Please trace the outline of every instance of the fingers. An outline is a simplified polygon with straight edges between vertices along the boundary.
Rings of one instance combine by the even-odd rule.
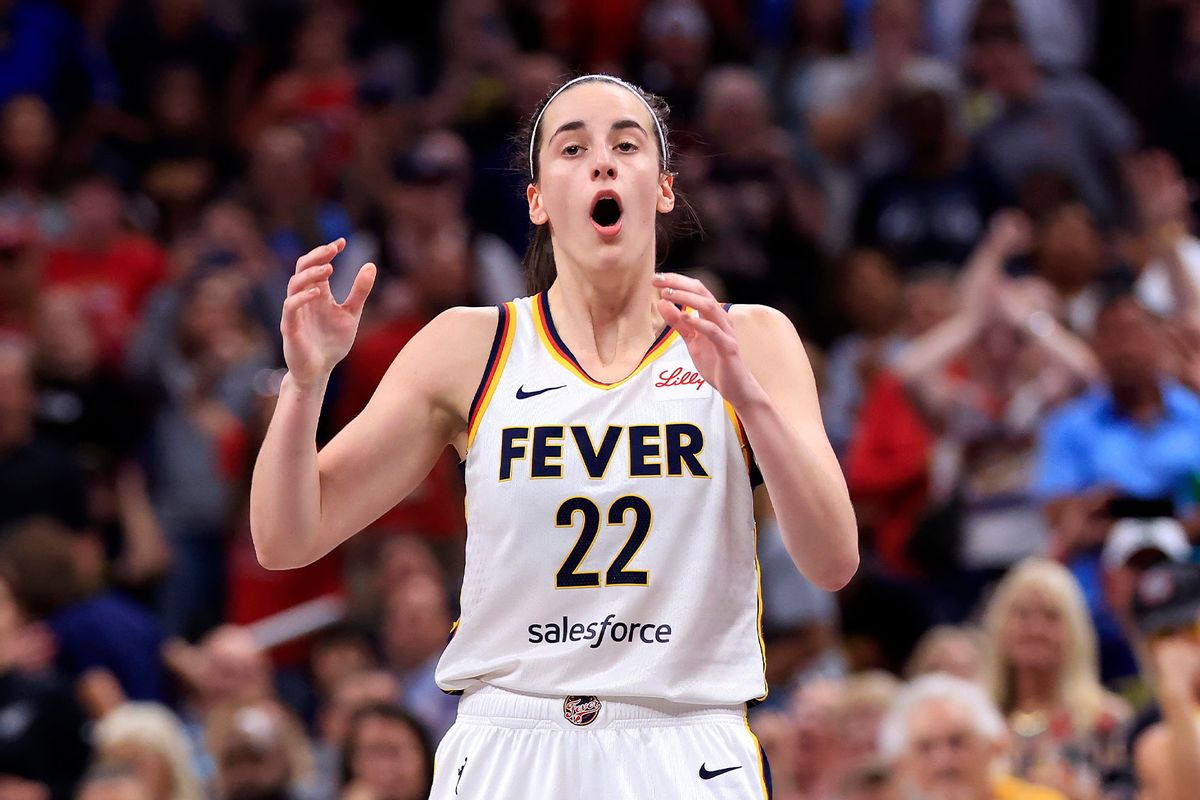
[[[297,260],[295,272],[298,274],[312,266],[329,262],[344,249],[347,241],[343,238],[338,238],[332,242],[316,247]]]
[[[288,281],[287,293],[289,297],[295,294],[300,293],[322,281],[327,281],[333,270],[332,265],[327,264],[306,269],[292,276]]]
[[[318,286],[312,286],[304,290],[290,296],[284,301],[283,308],[283,322],[289,321],[300,308],[320,296],[322,289]]]
[[[661,298],[658,302],[658,308],[664,319],[671,327],[679,331],[685,340],[690,340],[698,335],[702,335],[711,340],[720,348],[727,350],[732,346],[736,346],[736,341],[732,334],[713,322],[696,315],[691,314],[676,307],[672,302]]]
[[[372,263],[366,263],[359,271],[342,307],[357,316],[361,314],[365,301],[371,290],[375,281],[377,273],[376,266]]]
[[[681,303],[696,309],[704,318],[714,323],[727,332],[732,332],[732,325],[724,308],[712,295],[706,286],[699,280],[672,273],[655,273],[654,282],[661,298],[672,303]]]

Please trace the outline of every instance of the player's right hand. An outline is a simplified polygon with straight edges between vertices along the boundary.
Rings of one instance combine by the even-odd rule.
[[[335,241],[318,247],[298,259],[294,276],[290,279],[281,322],[285,360],[292,380],[301,386],[314,386],[325,380],[339,361],[348,353],[354,341],[365,301],[375,281],[377,267],[369,262],[360,268],[345,302],[339,304],[333,297],[329,282],[333,269],[331,260],[345,248],[345,240],[340,238]]]

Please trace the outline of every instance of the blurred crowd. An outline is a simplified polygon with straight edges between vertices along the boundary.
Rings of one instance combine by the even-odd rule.
[[[664,267],[698,276],[727,301],[771,304],[791,316],[813,359],[825,421],[857,507],[864,563],[857,578],[835,597],[807,583],[788,559],[765,501],[758,507],[769,695],[749,716],[770,760],[778,800],[1109,800],[1192,797],[1200,776],[1200,388],[1200,241],[1194,233],[1200,158],[1200,2],[1189,0],[466,0],[401,4],[370,0],[0,0],[0,800],[405,800],[427,796],[435,744],[453,721],[457,701],[433,685],[433,669],[456,613],[465,535],[461,475],[449,453],[413,496],[326,559],[299,571],[267,572],[258,565],[248,532],[248,476],[282,377],[280,306],[297,256],[341,235],[349,241],[331,280],[339,298],[363,261],[381,267],[354,349],[333,375],[318,436],[325,442],[363,408],[396,353],[429,318],[451,305],[499,303],[525,293],[519,262],[530,233],[514,131],[553,84],[583,70],[616,73],[669,100],[676,186],[687,202],[663,255]]]

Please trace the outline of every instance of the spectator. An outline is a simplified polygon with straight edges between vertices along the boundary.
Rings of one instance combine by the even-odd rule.
[[[1134,289],[1140,301],[1157,314],[1195,320],[1200,313],[1200,243],[1192,233],[1189,190],[1177,160],[1163,151],[1146,151],[1127,160],[1125,175],[1135,209],[1138,232],[1142,235],[1135,255],[1140,267]]]
[[[36,398],[31,356],[26,347],[0,343],[0,529],[32,516],[45,515],[58,520],[74,530],[82,530],[88,522],[85,478],[81,462],[73,452],[62,448],[38,435],[35,428]]]
[[[0,718],[21,720],[25,724],[0,726],[0,786],[17,797],[47,797],[51,800],[70,800],[75,785],[86,768],[90,747],[85,737],[83,713],[70,692],[52,679],[28,674],[18,667],[18,659],[29,656],[21,636],[22,619],[13,591],[12,569],[6,565],[0,568]]]
[[[71,289],[53,289],[42,294],[34,330],[35,362],[38,384],[38,429],[46,436],[82,455],[86,469],[89,499],[88,517],[103,539],[106,561],[116,583],[144,596],[167,568],[169,553],[161,526],[148,498],[145,470],[132,457],[133,450],[142,441],[144,405],[120,373],[100,361],[96,338],[86,323],[79,293]]]
[[[971,33],[970,65],[982,88],[996,97],[997,111],[976,136],[983,158],[995,169],[1007,191],[1015,195],[1027,178],[1039,169],[1051,167],[1064,173],[1102,225],[1116,222],[1119,203],[1116,169],[1120,158],[1130,153],[1136,144],[1136,133],[1130,116],[1104,89],[1082,73],[1058,77],[1044,77],[1039,70],[1025,43],[1015,12],[1006,0],[986,0],[978,5]]]
[[[313,689],[319,701],[327,701],[331,699],[337,686],[346,677],[378,667],[378,656],[368,631],[351,623],[337,623],[322,630],[314,636],[309,652],[309,663]]]
[[[147,800],[203,800],[204,792],[195,772],[189,740],[182,724],[166,707],[154,703],[133,702],[122,705],[105,714],[97,723],[93,731],[93,739],[97,749],[94,757],[97,763],[110,767],[119,766],[132,770],[146,793]]]
[[[314,744],[315,773],[313,783],[318,795],[331,798],[337,795],[343,782],[344,773],[342,754],[346,746],[352,719],[359,710],[376,704],[395,704],[401,693],[401,686],[395,675],[383,669],[344,673],[318,712],[318,737]]]
[[[386,703],[377,703],[359,709],[351,719],[343,757],[344,773],[342,800],[420,800],[428,797],[433,778],[434,748],[423,726],[400,706]]]
[[[1132,616],[1132,605],[1136,588],[1142,576],[1147,570],[1166,563],[1181,563],[1190,560],[1192,547],[1181,524],[1171,516],[1171,503],[1139,503],[1122,518],[1115,519],[1108,533],[1100,558],[1104,602],[1120,627],[1121,636],[1130,646],[1139,663],[1149,665],[1149,657]],[[1131,660],[1124,674],[1119,676],[1124,685],[1117,685],[1126,697],[1137,706],[1144,706],[1148,699],[1134,678],[1143,670]]]
[[[1095,330],[1099,308],[1104,302],[1105,293],[1116,287],[1123,289],[1130,281],[1122,268],[1113,266],[1110,243],[1097,224],[1094,214],[1079,202],[1067,201],[1053,207],[1042,215],[1036,228],[1035,241],[1029,255],[1033,273],[1046,281],[1054,291],[1055,301],[1053,312],[1070,329],[1082,335],[1089,335]],[[1017,260],[1008,267],[1019,272],[1023,267]]]
[[[1131,717],[1128,706],[1099,683],[1096,637],[1081,590],[1065,567],[1049,560],[1029,559],[1012,570],[998,586],[985,611],[985,626],[989,640],[987,679],[997,706],[1006,715],[1013,735],[1012,769],[1015,776],[1054,786],[1071,799],[1099,798],[1105,788],[1103,781],[1114,767],[1122,725]]]
[[[147,787],[133,770],[124,766],[105,766],[91,769],[84,777],[75,796],[75,800],[153,800]]]
[[[1063,800],[1063,795],[1052,789],[1022,781],[1005,772],[1001,766],[1005,748],[1005,722],[980,686],[949,675],[928,675],[917,679],[899,694],[881,725],[879,748],[884,757],[895,765],[900,791],[929,800],[968,798],[983,800]]]
[[[1093,54],[1100,3],[1093,0],[1008,0],[1008,4],[1034,59],[1039,67],[1051,74],[1076,73],[1088,67]],[[960,66],[966,58],[966,50],[971,31],[972,17],[980,6],[979,0],[944,0],[928,8],[932,45],[939,55]]]
[[[457,699],[442,692],[434,683],[433,673],[452,626],[444,584],[432,575],[413,575],[403,583],[390,588],[386,596],[383,619],[381,624],[382,646],[386,664],[399,678],[402,685],[401,702],[439,739],[452,724],[457,712]]]
[[[355,83],[347,49],[349,27],[348,10],[335,4],[317,4],[308,9],[293,39],[291,65],[268,83],[242,122],[241,138],[248,143],[257,140],[261,131],[276,125],[293,125],[304,131],[312,149],[313,173],[319,185],[312,188],[325,188],[349,161],[352,145]]]
[[[858,419],[865,392],[878,370],[900,353],[904,339],[900,326],[903,319],[904,305],[900,278],[893,263],[882,253],[872,250],[855,250],[848,254],[836,270],[842,316],[851,325],[851,331],[836,341],[829,351],[822,394],[822,415],[833,446],[843,458]]]
[[[952,67],[921,54],[920,5],[912,0],[881,0],[871,5],[869,23],[872,41],[869,49],[855,56],[818,61],[810,68],[807,118],[813,142],[819,152],[835,163],[859,166],[864,174],[877,174],[890,167],[897,153],[886,122],[899,85],[904,80],[927,82],[955,91],[960,83]]]
[[[985,232],[988,221],[1005,201],[997,179],[979,159],[960,127],[960,108],[963,101],[957,87],[918,77],[903,80],[896,90],[894,116],[903,154],[894,168],[864,184],[856,215],[854,238],[858,244],[882,249],[903,271],[931,263],[963,265]]]
[[[104,358],[118,364],[148,296],[163,281],[166,271],[165,254],[157,243],[142,234],[127,230],[123,226],[124,199],[114,180],[99,174],[88,174],[76,180],[68,191],[69,232],[65,239],[48,252],[44,272],[46,285],[74,287],[83,294],[87,314],[98,335]]]
[[[52,105],[60,118],[73,120],[90,109],[90,105],[111,103],[117,89],[106,60],[88,40],[79,21],[64,9],[44,0],[9,0],[0,9],[0,26],[8,33],[0,47],[0,106],[20,94],[36,94]]]
[[[878,746],[881,723],[901,689],[901,683],[890,674],[879,671],[866,671],[847,678],[834,711],[833,728],[834,754],[830,768],[831,780],[839,797],[847,798],[869,796],[868,790],[876,791],[891,782],[891,770],[880,757]]]
[[[1200,726],[1197,722],[1197,712],[1200,708],[1200,640],[1196,637],[1200,620],[1200,569],[1191,564],[1176,564],[1149,570],[1139,582],[1134,602],[1134,611],[1140,631],[1149,638],[1163,721],[1146,730],[1136,741],[1134,764],[1139,784],[1139,796],[1148,800],[1180,800],[1191,795],[1200,778]]]
[[[42,254],[37,242],[36,224],[29,216],[19,211],[6,211],[0,212],[0,336],[20,341],[28,336],[33,326],[40,280]]]
[[[352,223],[339,204],[322,197],[311,164],[311,145],[297,128],[285,126],[271,126],[256,135],[250,148],[243,201],[254,213],[277,264],[291,265],[316,242],[328,241],[351,234]]]
[[[1069,553],[1096,545],[1101,540],[1104,505],[1112,494],[1122,493],[1145,498],[1170,497],[1184,514],[1192,507],[1189,478],[1200,464],[1200,402],[1194,394],[1166,376],[1163,363],[1161,321],[1126,294],[1113,296],[1101,310],[1092,344],[1106,377],[1084,396],[1069,403],[1043,423],[1035,490],[1044,498],[1059,552]],[[1169,447],[1171,458],[1158,458],[1162,447]]]
[[[52,241],[64,235],[67,225],[65,210],[57,195],[60,166],[55,159],[58,147],[58,130],[50,108],[43,99],[33,95],[21,95],[14,98],[0,108],[0,209],[2,213],[30,217],[38,237],[46,241]]]
[[[910,680],[932,673],[945,673],[971,682],[983,683],[985,663],[988,659],[988,644],[985,634],[976,628],[965,626],[939,625],[929,630],[916,645],[905,669],[905,676]]]
[[[14,529],[0,546],[0,559],[13,571],[13,591],[24,612],[33,620],[44,622],[55,639],[56,665],[65,677],[75,680],[93,668],[102,668],[114,675],[126,695],[137,700],[166,700],[166,674],[159,655],[164,636],[154,617],[142,606],[103,586],[103,558],[100,545],[92,536],[82,537],[47,518],[31,518]]]
[[[812,300],[820,295],[824,281],[816,246],[822,224],[813,188],[802,181],[791,163],[791,145],[785,133],[774,125],[765,89],[756,74],[744,67],[726,66],[710,70],[702,84],[698,113],[707,149],[681,161],[681,185],[697,187],[690,194],[707,236],[689,267],[706,269],[716,274],[728,289],[728,299],[735,302],[757,302],[769,297],[776,305],[812,326],[824,320]]]
[[[181,67],[193,70],[201,77],[205,92],[216,94],[224,89],[237,55],[228,35],[220,29],[206,12],[206,4],[192,0],[140,0],[120,6],[105,34],[105,41],[123,90],[122,108],[133,115],[140,116],[149,112],[154,83],[166,72]]]
[[[262,701],[248,704],[234,704],[217,709],[205,721],[207,749],[216,764],[215,796],[219,800],[294,800],[302,796],[304,782],[311,776],[312,760],[309,744],[299,723],[286,709],[274,702]]]
[[[891,366],[931,429],[938,435],[939,455],[957,465],[956,482],[950,489],[956,499],[962,527],[957,564],[969,571],[1001,569],[1029,555],[1046,552],[1047,538],[1037,499],[1028,489],[1035,454],[1034,435],[1041,416],[1099,373],[1094,358],[1086,345],[1054,320],[1046,287],[1034,280],[1012,281],[1003,276],[1004,261],[1028,246],[1027,227],[1019,216],[1008,213],[996,219],[963,276],[964,303],[961,312],[912,341]]]
[[[168,288],[154,298],[152,311],[130,351],[130,370],[144,387],[161,401],[152,423],[152,468],[157,475],[150,492],[172,551],[172,568],[159,598],[160,610],[167,631],[195,638],[222,621],[226,600],[226,537],[235,499],[235,489],[244,469],[246,426],[255,410],[254,375],[272,363],[265,335],[248,311],[249,290],[245,277],[228,268],[196,274],[180,286]]]

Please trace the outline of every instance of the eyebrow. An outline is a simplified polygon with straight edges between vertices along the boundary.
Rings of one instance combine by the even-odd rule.
[[[649,135],[641,124],[635,120],[631,119],[622,119],[614,122],[611,127],[612,131],[630,129],[637,129],[644,135],[648,137]],[[565,123],[558,127],[548,141],[552,140],[559,135],[565,132],[586,129],[586,124],[581,120],[573,120]]]

